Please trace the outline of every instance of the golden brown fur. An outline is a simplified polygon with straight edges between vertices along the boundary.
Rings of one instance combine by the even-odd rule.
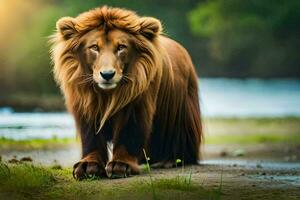
[[[96,144],[98,154],[91,161],[100,156],[98,166],[103,170],[106,166],[106,173],[110,178],[112,173],[119,174],[123,165],[127,165],[124,174],[131,167],[131,174],[138,173],[137,164],[141,161],[142,149],[146,149],[151,162],[164,164],[168,162],[174,162],[178,157],[186,163],[196,163],[199,156],[199,149],[202,135],[198,94],[197,77],[191,60],[186,50],[176,42],[162,35],[162,28],[160,22],[156,19],[148,17],[141,17],[130,11],[117,8],[102,7],[84,13],[75,18],[62,18],[57,23],[57,32],[52,39],[52,56],[54,64],[54,75],[65,97],[66,105],[69,111],[74,117],[79,135],[85,138],[87,132],[99,133],[97,137],[101,144]],[[135,59],[124,73],[127,81],[121,81],[116,88],[108,91],[103,91],[94,84],[85,80],[86,73],[78,54],[81,43],[89,32],[98,29],[108,34],[115,30],[120,30],[133,38],[135,51]],[[107,163],[106,141],[112,141],[114,145],[113,154],[113,161]],[[83,170],[89,171],[89,154],[94,155],[93,151],[86,150],[80,163],[87,163]],[[82,139],[83,151],[88,148],[89,139]],[[139,148],[131,146],[139,143]],[[132,135],[136,126],[138,131]],[[79,166],[77,162],[75,169]]]

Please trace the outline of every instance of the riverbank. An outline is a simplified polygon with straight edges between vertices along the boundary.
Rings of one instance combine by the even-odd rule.
[[[265,199],[269,200],[284,199],[299,199],[300,195],[300,165],[293,168],[286,168],[285,165],[273,165],[278,167],[258,166],[252,166],[236,164],[212,164],[206,163],[196,166],[186,166],[183,168],[153,170],[149,173],[144,166],[141,174],[136,176],[122,179],[96,179],[92,178],[84,181],[75,181],[71,175],[71,168],[61,168],[56,166],[46,167],[37,165],[25,164],[12,164],[0,163],[0,177],[1,181],[0,194],[0,199],[73,199],[173,199],[242,199]]]
[[[119,199],[231,199],[300,199],[300,142],[299,137],[300,133],[300,118],[290,117],[286,118],[204,118],[205,141],[202,150],[202,159],[197,166],[187,166],[170,169],[151,169],[151,179],[145,165],[141,166],[142,174],[124,179],[91,179],[79,182],[72,179],[72,166],[80,157],[80,146],[74,137],[64,138],[55,137],[48,139],[30,139],[16,140],[4,138],[0,139],[0,153],[2,162],[0,166],[0,199]]]
[[[204,131],[205,135],[203,144],[201,150],[203,159],[226,159],[243,158],[244,160],[251,159],[259,159],[283,161],[300,161],[300,118],[291,117],[287,118],[204,118]],[[26,134],[31,131],[32,127],[26,128],[28,125],[16,127],[12,134],[16,134],[15,139],[5,138],[4,136],[0,137],[0,154],[4,159],[8,160],[15,156],[19,157],[33,157],[34,160],[40,163],[46,163],[50,164],[55,160],[63,166],[69,167],[80,158],[80,147],[79,142],[76,138],[75,131],[72,127],[65,129],[61,123],[60,128],[50,129],[46,133],[42,131],[46,129],[45,125],[39,129],[33,129],[33,131],[42,130],[39,134],[41,138],[33,138],[32,134],[27,139]],[[51,128],[58,120],[51,120]],[[10,131],[15,128],[10,126],[6,131]],[[52,130],[56,132],[54,136],[50,135]],[[21,138],[18,132],[22,132],[23,136]],[[66,114],[61,117],[66,119]],[[61,138],[60,133],[63,133]],[[50,123],[48,118],[48,124]]]

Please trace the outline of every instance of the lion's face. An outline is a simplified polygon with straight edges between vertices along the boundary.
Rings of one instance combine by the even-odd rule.
[[[82,38],[82,43],[81,48],[79,52],[81,60],[83,66],[87,68],[87,72],[92,74],[93,79],[97,84],[101,88],[105,90],[115,88],[124,76],[123,72],[124,73],[129,62],[133,59],[134,51],[130,35],[122,31],[117,29],[106,32],[102,30],[96,29],[85,34]]]

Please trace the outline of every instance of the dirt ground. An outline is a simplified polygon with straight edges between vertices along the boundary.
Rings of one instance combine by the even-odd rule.
[[[218,188],[222,183],[222,192],[221,199],[300,199],[300,164],[290,166],[287,170],[285,165],[277,165],[277,167],[269,166],[263,164],[257,165],[260,167],[253,166],[246,163],[242,164],[235,164],[235,162],[224,164],[209,164],[205,162],[199,166],[192,166],[185,169],[187,171],[191,170],[192,174],[192,182],[201,183],[204,188]],[[170,177],[176,175],[180,170],[172,169],[174,170],[161,170],[155,171],[156,176]]]
[[[191,180],[197,191],[204,187],[205,192],[221,190],[221,197],[212,199],[270,199],[268,200],[278,199],[282,200],[289,199],[300,199],[300,144],[299,142],[300,118],[277,118],[275,119],[207,119],[205,128],[206,138],[205,146],[202,147],[202,159],[197,166],[187,166],[170,169],[156,169],[151,171],[154,180],[160,180],[173,179],[179,177],[188,178],[191,174]],[[99,189],[97,185],[108,187],[109,199],[111,194],[115,194],[113,189],[122,187],[131,191],[130,185],[134,185],[133,189],[141,184],[135,185],[138,182],[149,182],[149,174],[144,170],[140,175],[124,179],[103,179],[81,184],[73,180],[71,173],[71,169],[73,164],[80,159],[80,145],[73,143],[61,143],[58,149],[55,144],[52,148],[51,143],[46,141],[41,147],[35,148],[23,148],[21,144],[25,144],[14,142],[11,145],[4,140],[0,145],[0,153],[2,161],[6,162],[14,158],[19,160],[23,157],[31,157],[35,166],[62,166],[67,172],[63,177],[69,180],[58,185],[58,188],[66,184],[72,186],[70,194],[77,188],[79,194],[83,192],[82,186],[91,189],[96,185],[93,192],[98,194]],[[201,196],[197,195],[189,190],[185,190],[181,188],[177,190],[173,188],[167,188],[168,192],[164,197],[168,199],[206,199]],[[153,199],[147,186],[146,193],[141,199]],[[99,199],[97,195],[91,198],[90,193],[83,197],[89,197],[89,199]],[[63,194],[69,193],[63,190]],[[73,195],[72,197],[64,199],[73,199]],[[120,199],[119,196],[113,199]],[[140,167],[145,169],[145,165]],[[123,195],[121,199],[125,199]]]
[[[190,173],[192,182],[205,188],[212,189],[217,188],[221,186],[221,199],[300,199],[300,177],[299,146],[273,145],[268,145],[259,144],[255,145],[243,145],[242,147],[237,145],[207,145],[203,150],[203,158],[197,166],[186,166],[183,168],[151,170],[155,179],[164,178],[172,178],[179,175],[186,176]],[[80,158],[79,146],[72,145],[62,149],[53,150],[15,151],[11,151],[1,152],[2,160],[7,161],[13,157],[19,158],[30,156],[35,164],[48,165],[58,164],[64,167],[71,167],[74,162]],[[141,175],[125,179],[109,180],[101,180],[123,185],[124,184],[148,178],[148,174],[144,171]]]

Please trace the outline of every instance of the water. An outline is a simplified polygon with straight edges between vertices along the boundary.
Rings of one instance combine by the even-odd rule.
[[[248,160],[236,159],[232,160],[220,159],[213,159],[208,160],[204,160],[199,162],[200,164],[207,165],[226,165],[231,166],[236,165],[240,167],[244,167],[258,169],[257,165],[261,167],[258,167],[267,170],[287,170],[291,172],[294,171],[299,171],[300,169],[300,163],[298,162],[289,162],[275,161],[263,160],[265,161],[255,160]]]
[[[300,80],[268,80],[250,79],[246,80],[230,79],[204,79],[200,81],[200,93],[202,108],[204,116],[245,117],[269,117],[292,116],[300,116]]]
[[[55,138],[53,137],[60,138],[68,138],[75,137],[75,126],[73,120],[69,114],[65,113],[10,113],[4,112],[6,113],[0,113],[0,137],[8,138],[13,139],[19,140],[41,138],[46,139]]]
[[[270,117],[293,116],[300,116],[300,80],[268,80],[250,79],[246,80],[232,79],[200,79],[200,92],[202,112],[204,116],[215,117]],[[2,108],[0,111],[0,137],[15,139],[49,138],[58,137],[62,138],[69,137],[75,137],[75,132],[74,123],[70,115],[66,113],[14,113],[11,108]]]

